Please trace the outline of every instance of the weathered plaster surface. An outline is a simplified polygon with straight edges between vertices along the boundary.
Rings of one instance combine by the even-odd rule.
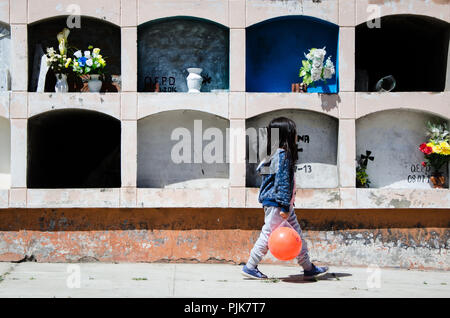
[[[0,215],[0,261],[20,260],[26,257],[34,256],[38,262],[72,262],[85,260],[111,262],[214,262],[239,264],[247,261],[251,249],[259,235],[263,220],[262,209],[106,209],[87,210],[77,209],[49,209],[19,210],[4,210]],[[373,264],[383,267],[394,267],[424,269],[428,268],[449,270],[450,258],[448,251],[450,240],[450,232],[448,228],[449,213],[432,210],[420,212],[402,209],[392,213],[378,210],[335,212],[328,210],[298,210],[297,215],[303,231],[303,237],[308,245],[312,261],[334,265],[367,266]],[[269,254],[264,258],[263,263],[280,263]]]

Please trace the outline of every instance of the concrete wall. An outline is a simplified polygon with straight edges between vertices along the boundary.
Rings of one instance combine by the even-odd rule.
[[[11,138],[10,125],[9,120],[4,118],[0,117],[0,150],[1,148],[0,155],[0,189],[8,189],[10,186],[11,180],[11,168],[10,163],[11,157],[10,159],[11,153]]]
[[[296,123],[298,135],[302,136],[303,140],[300,140],[298,147],[304,149],[299,154],[299,160],[297,165],[296,178],[296,183],[298,188],[333,188],[338,187],[337,154],[338,122],[336,118],[315,112],[302,110],[283,110],[269,113],[251,118],[246,121],[246,129],[253,128],[257,130],[266,127],[272,119],[281,116],[292,119]],[[246,183],[248,187],[259,187],[261,182],[261,178],[256,172],[257,163],[248,163],[246,173],[247,179]],[[260,153],[258,157],[258,164],[263,157],[264,147],[267,143],[266,135],[262,135],[258,142],[254,141],[249,143],[249,155],[248,160],[257,153],[259,148]]]
[[[421,167],[421,163],[424,159],[424,155],[418,148],[421,143],[426,142],[426,122],[429,120],[433,122],[445,122],[444,118],[415,110],[388,110],[374,113],[358,119],[356,123],[356,152],[358,159],[361,154],[366,154],[366,150],[372,151],[371,155],[374,156],[374,161],[369,161],[367,172],[371,182],[370,187],[379,188],[431,188],[432,184],[429,178],[432,172],[430,168]],[[448,177],[448,168],[445,164],[440,170]]]
[[[252,247],[259,236],[264,214],[261,209],[186,208],[174,209],[50,209],[39,209],[10,209],[0,213],[0,261],[17,261],[33,255],[38,262],[73,262],[77,261],[130,262],[196,262],[241,264],[247,261]],[[366,266],[373,264],[383,267],[450,270],[449,237],[449,211],[429,209],[420,211],[412,209],[385,210],[381,209],[349,210],[303,209],[296,212],[303,231],[304,239],[308,245],[312,261],[324,264],[350,266]],[[296,261],[284,262],[277,261],[269,252],[262,263],[294,264]]]
[[[138,187],[157,188],[171,187],[182,188],[213,188],[228,187],[229,181],[229,165],[227,161],[226,147],[227,143],[227,129],[230,123],[225,119],[207,113],[185,110],[183,111],[171,111],[155,114],[139,120],[137,128],[138,144],[138,154],[137,183]],[[211,152],[207,147],[208,143],[212,146],[217,145],[216,151],[222,151],[222,156],[217,153],[217,163],[209,163],[204,156],[197,161],[196,157],[201,151],[203,155]],[[184,158],[185,152],[189,152],[185,158],[190,161],[179,163],[173,161],[172,150],[178,154],[181,153]],[[206,139],[205,132],[210,128],[218,129],[222,137],[218,136]],[[190,133],[182,136],[175,133],[181,129]],[[200,138],[201,149],[197,148],[195,138]],[[178,145],[186,143],[181,151]],[[173,132],[173,136],[174,140],[171,140]]]
[[[96,0],[0,0],[0,21],[11,28],[11,69],[13,74],[11,92],[0,92],[0,116],[9,118],[11,126],[11,188],[0,191],[1,225],[0,255],[2,260],[18,260],[28,253],[37,255],[39,261],[70,261],[89,256],[106,261],[207,261],[238,262],[245,261],[262,225],[261,209],[257,199],[258,188],[246,188],[246,164],[230,163],[228,173],[219,174],[216,166],[207,171],[211,178],[203,178],[198,169],[195,173],[180,171],[181,176],[190,178],[179,183],[155,184],[156,188],[138,188],[138,120],[167,111],[198,111],[220,116],[221,120],[202,117],[205,121],[224,127],[245,129],[246,120],[283,109],[306,110],[333,117],[338,130],[336,163],[339,179],[339,186],[332,177],[332,188],[313,188],[317,183],[298,189],[296,201],[313,257],[334,264],[366,265],[370,263],[389,266],[448,268],[448,210],[450,206],[450,190],[446,189],[359,189],[355,188],[356,126],[358,118],[381,110],[415,109],[449,119],[449,90],[435,93],[411,92],[382,94],[355,92],[356,26],[371,19],[367,6],[376,4],[381,16],[405,15],[422,15],[450,23],[449,1],[382,1],[362,0],[292,1],[278,0]],[[121,120],[121,188],[27,189],[27,147],[28,121],[37,114],[72,108],[97,111]],[[257,23],[287,16],[312,17],[338,26],[339,94],[322,94],[262,93],[246,92],[246,81],[250,75],[246,71],[246,30]],[[182,93],[139,93],[138,30],[150,23],[181,16],[215,22],[229,32],[229,44],[221,53],[228,49],[228,57],[219,61],[219,67],[228,60],[229,92],[192,94]],[[48,35],[32,33],[34,23],[52,24],[53,18],[70,14],[67,10],[72,3],[78,5],[82,16],[94,18],[99,31],[79,38],[91,37],[100,46],[114,48],[117,59],[109,65],[118,67],[122,78],[121,94],[70,93],[66,94],[36,93],[28,92],[28,78],[33,73],[28,64],[34,53],[27,49],[29,42],[54,38],[60,26]],[[144,166],[154,164],[161,170],[167,166],[149,153]],[[236,150],[245,150],[246,136],[238,139]],[[171,130],[163,126],[158,132],[149,125],[147,129],[152,135]],[[179,117],[173,123],[181,126],[193,121]],[[165,41],[163,36],[152,40],[161,46]],[[114,34],[101,31],[104,26],[111,29]],[[167,189],[162,186],[176,186],[180,188]],[[331,140],[327,131],[320,133]],[[439,69],[449,69],[443,62]],[[405,215],[397,216],[404,207]],[[168,150],[168,145],[157,149]],[[324,153],[323,148],[313,153]]]
[[[159,83],[161,92],[188,92],[186,78],[189,73],[186,69],[191,67],[202,68],[202,75],[211,77],[212,82],[202,85],[201,92],[208,92],[214,89],[229,89],[229,30],[223,26],[206,20],[189,17],[180,17],[163,19],[141,25],[138,29],[138,91],[151,91],[147,86],[151,87],[151,84]]]

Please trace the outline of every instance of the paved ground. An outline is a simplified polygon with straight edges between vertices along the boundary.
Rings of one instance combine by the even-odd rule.
[[[330,274],[317,282],[305,282],[299,268],[291,266],[259,265],[260,270],[272,279],[265,281],[249,280],[240,275],[241,266],[214,264],[146,264],[142,263],[124,264],[84,263],[80,264],[44,263],[0,263],[0,297],[90,297],[218,297],[222,298],[251,297],[278,298],[293,297],[297,298],[314,297],[450,297],[450,272],[363,268],[341,267],[330,267]]]

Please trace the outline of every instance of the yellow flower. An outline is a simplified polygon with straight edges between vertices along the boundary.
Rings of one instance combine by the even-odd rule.
[[[94,48],[93,53],[98,54],[99,54],[100,50],[99,48]]]
[[[442,147],[439,145],[433,145],[433,152],[435,153],[442,154]]]
[[[450,146],[447,141],[445,141],[440,143],[440,146],[442,150],[442,154],[446,155],[450,155]]]
[[[69,65],[72,60],[71,58],[68,58],[66,64],[65,63],[65,68],[68,68]]]
[[[76,61],[75,60],[74,64],[77,68],[79,65],[80,64]]]

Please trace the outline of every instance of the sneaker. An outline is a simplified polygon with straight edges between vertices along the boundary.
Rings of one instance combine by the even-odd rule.
[[[312,265],[312,269],[308,271],[304,270],[304,280],[314,280],[319,277],[323,276],[327,273],[328,269],[329,268],[325,266],[323,267],[318,267],[313,264]]]
[[[249,269],[245,264],[244,266],[241,273],[245,276],[250,278],[257,279],[267,279],[268,277],[259,271],[257,267],[254,269]]]

